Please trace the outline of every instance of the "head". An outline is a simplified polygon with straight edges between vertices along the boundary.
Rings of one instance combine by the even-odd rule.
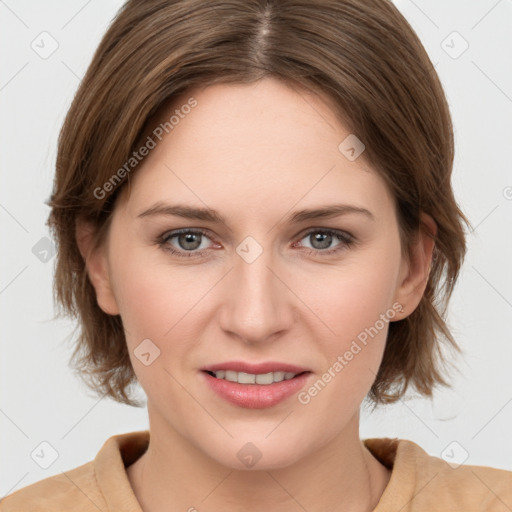
[[[310,369],[317,391],[305,389],[294,404],[296,421],[273,440],[293,446],[309,435],[311,451],[321,442],[315,424],[320,416],[330,426],[321,437],[335,436],[356,412],[365,396],[376,404],[396,401],[410,388],[430,397],[436,385],[446,385],[440,344],[458,348],[445,322],[445,313],[465,252],[463,223],[468,223],[454,200],[450,182],[453,159],[453,135],[449,111],[439,79],[420,41],[397,9],[388,1],[324,0],[320,2],[253,0],[207,2],[129,1],[118,14],[101,43],[73,101],[60,136],[50,224],[59,248],[55,281],[55,294],[65,313],[77,316],[79,327],[73,364],[96,390],[122,402],[134,403],[128,389],[138,379],[154,411],[180,432],[204,443],[205,418],[198,420],[182,385],[194,396],[207,397],[198,376],[201,367],[228,360],[285,361]],[[283,403],[262,413],[222,404],[211,405],[235,432],[265,433],[289,404]],[[163,204],[205,209],[211,216],[193,219],[161,212]],[[339,216],[297,218],[296,212],[341,204],[349,207]],[[137,348],[149,338],[153,361],[147,367],[137,356]]]

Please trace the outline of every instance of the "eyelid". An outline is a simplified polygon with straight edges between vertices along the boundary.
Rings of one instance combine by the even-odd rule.
[[[347,231],[341,229],[328,227],[312,226],[300,232],[295,238],[300,238],[301,239],[310,234],[314,232],[320,232],[329,233],[337,235],[346,237],[348,239],[356,239],[353,235]]]
[[[203,253],[208,252],[208,250],[204,249],[200,251],[185,251],[172,248],[168,245],[169,240],[181,234],[187,233],[200,234],[210,240],[214,243],[210,234],[208,230],[201,228],[181,228],[177,229],[171,230],[165,232],[156,239],[157,244],[164,249],[178,256],[191,257],[199,256]]]
[[[303,249],[310,254],[317,255],[321,257],[341,252],[343,250],[356,243],[356,237],[347,231],[334,228],[316,227],[310,227],[298,235],[298,242],[303,239],[314,233],[323,233],[329,234],[340,240],[340,243],[332,248],[323,250],[306,247]]]
[[[356,237],[347,231],[333,228],[323,227],[309,227],[294,237],[295,241],[292,245],[299,243],[304,238],[314,233],[326,233],[338,238],[341,243],[332,248],[323,250],[306,247],[302,249],[309,254],[317,255],[321,257],[330,255],[341,251],[356,243]],[[209,230],[202,228],[180,228],[167,231],[158,237],[156,241],[161,248],[179,257],[186,257],[190,258],[197,257],[202,257],[202,255],[210,251],[206,249],[198,251],[186,251],[172,248],[168,245],[169,240],[181,234],[186,233],[200,234],[215,243],[210,234]]]

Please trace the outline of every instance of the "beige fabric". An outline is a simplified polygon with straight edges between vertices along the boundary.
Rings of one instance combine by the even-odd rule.
[[[443,460],[428,454],[414,442],[402,439],[373,438],[364,440],[365,445],[381,462],[392,470],[391,478],[374,512],[451,512],[456,511],[473,512],[512,512],[512,472],[481,466],[464,465],[454,469]],[[143,454],[149,442],[149,431],[141,431],[113,436],[106,441],[94,460],[76,468],[29,485],[11,494],[0,501],[0,512],[40,512],[44,511],[61,512],[142,512],[128,480],[125,468]]]

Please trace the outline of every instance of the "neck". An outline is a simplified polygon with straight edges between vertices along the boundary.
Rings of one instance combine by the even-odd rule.
[[[373,510],[380,498],[389,480],[391,472],[375,459],[359,439],[359,414],[351,420],[344,430],[336,437],[291,465],[268,470],[240,470],[223,466],[190,443],[190,441],[158,418],[150,416],[150,443],[147,451],[126,470],[136,496],[144,512],[212,510],[255,512],[264,509],[280,512],[288,511],[298,505],[309,512],[320,512],[324,510],[366,512]]]

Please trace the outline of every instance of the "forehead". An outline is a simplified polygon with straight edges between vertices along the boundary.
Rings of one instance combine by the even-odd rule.
[[[305,207],[310,201],[332,203],[350,199],[354,203],[385,203],[391,199],[383,181],[367,163],[363,153],[355,160],[348,159],[338,146],[352,134],[335,113],[329,99],[297,86],[267,78],[250,84],[219,84],[189,90],[166,104],[149,124],[146,135],[152,136],[156,144],[134,174],[130,188],[130,208],[134,210],[151,200],[171,200],[190,201],[194,206],[232,205],[235,209],[257,213],[270,206],[269,201],[277,201],[283,206],[291,206],[299,202]],[[161,141],[154,136],[154,130],[166,126]],[[185,107],[194,102],[194,108]]]

